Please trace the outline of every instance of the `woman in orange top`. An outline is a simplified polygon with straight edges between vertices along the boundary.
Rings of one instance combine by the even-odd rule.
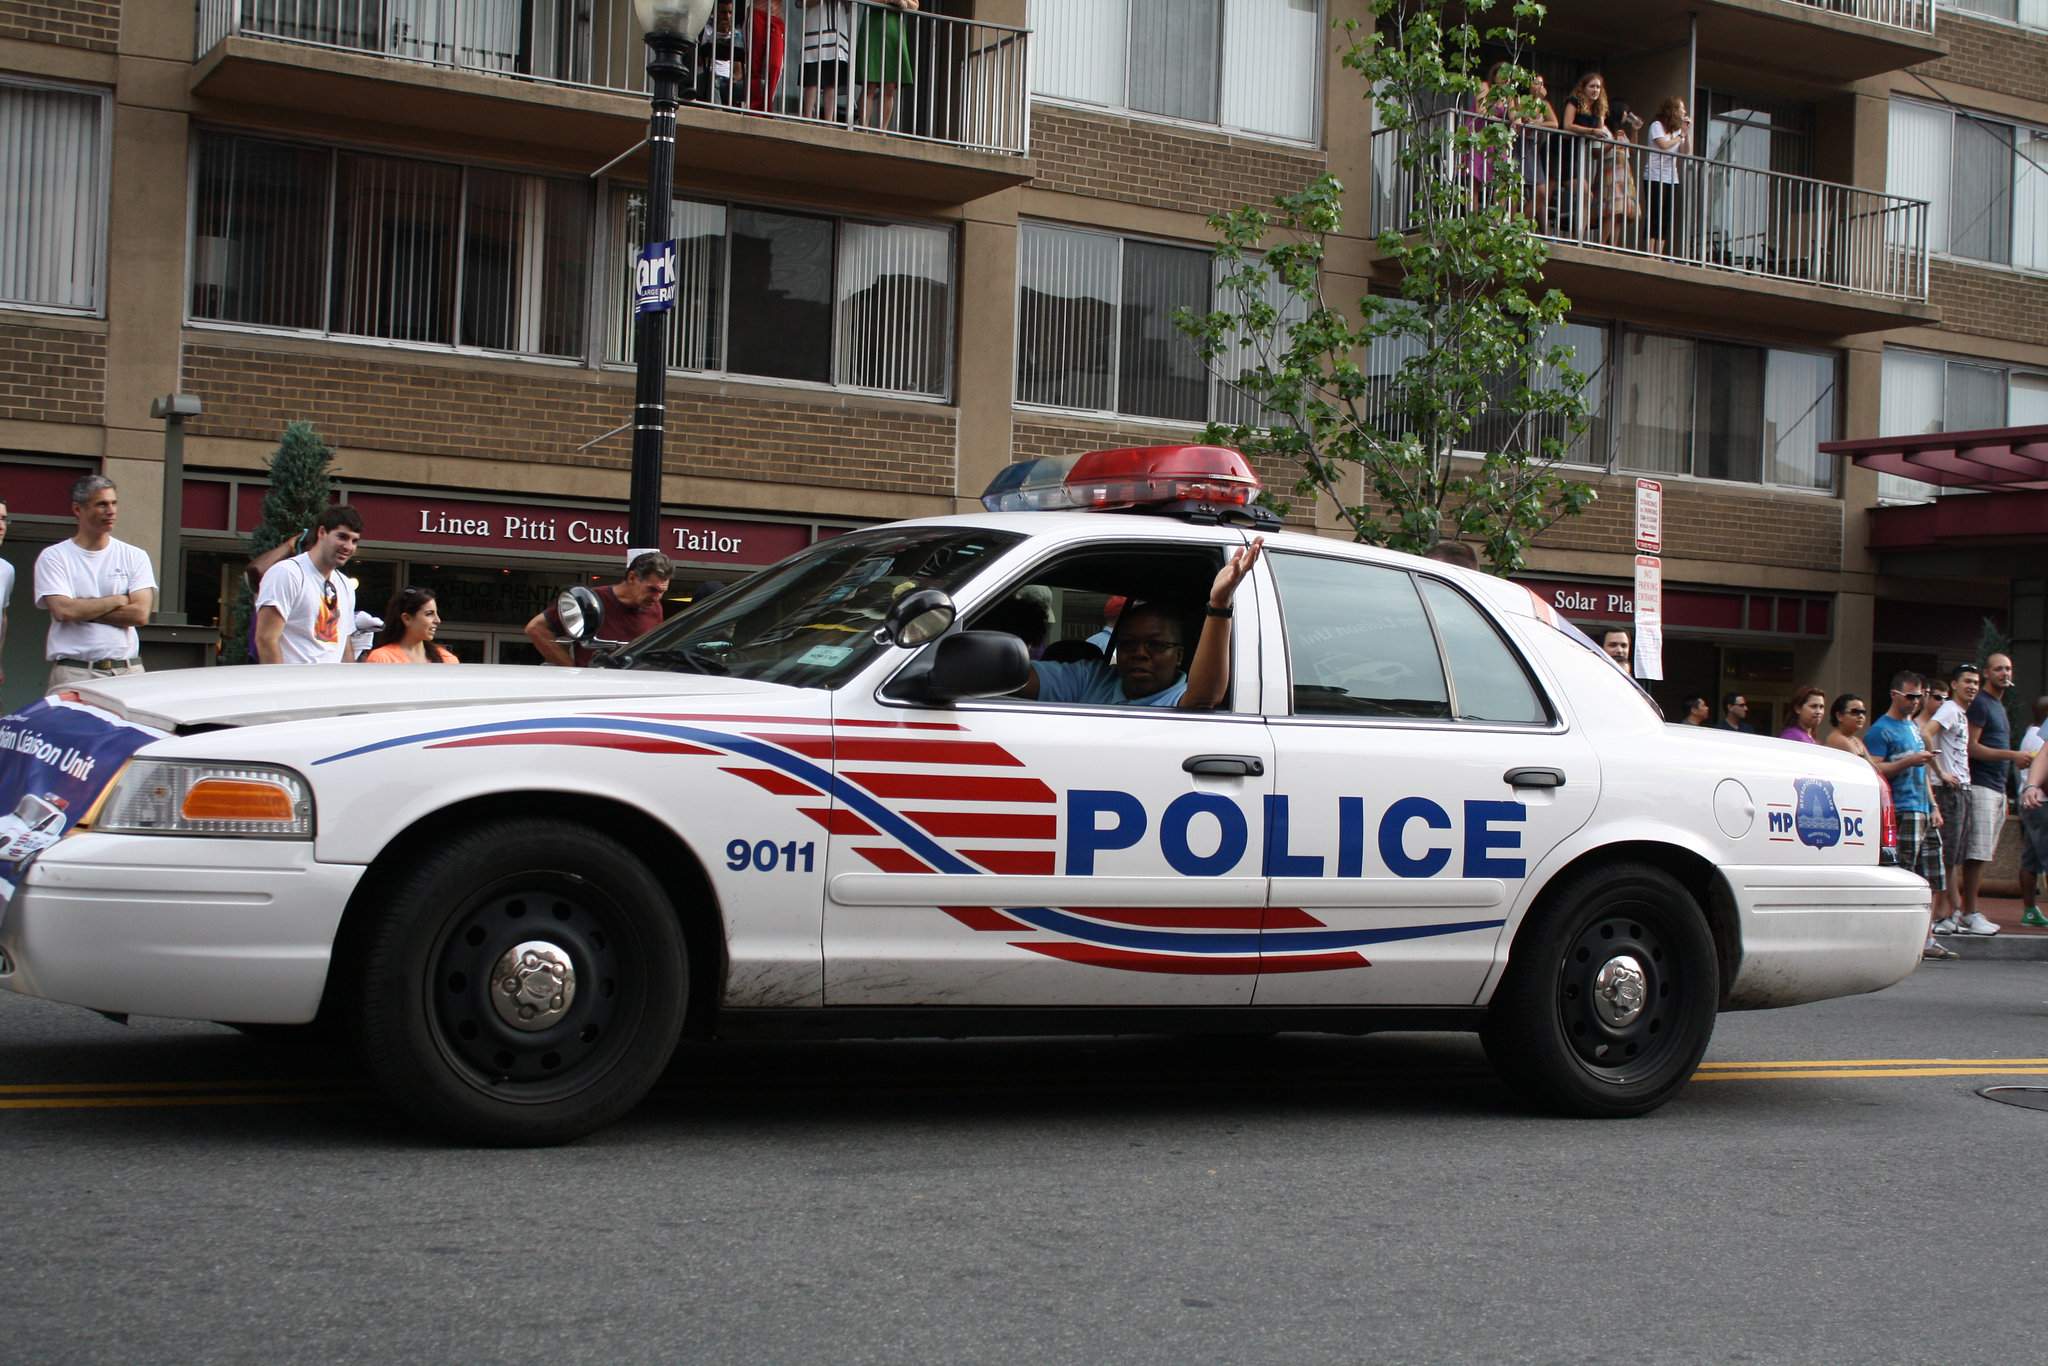
[[[384,626],[374,639],[375,647],[362,657],[364,663],[457,663],[452,653],[432,642],[440,622],[434,589],[407,586],[392,598],[387,608]]]

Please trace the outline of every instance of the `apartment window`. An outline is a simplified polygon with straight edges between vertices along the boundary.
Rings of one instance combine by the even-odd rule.
[[[1834,486],[1834,461],[1817,450],[1820,443],[1835,439],[1835,359],[1829,356],[1626,329],[1622,332],[1616,396],[1620,469],[1823,490]]]
[[[1315,141],[1324,28],[1320,0],[1031,0],[1033,91],[1037,94],[1307,142]]]
[[[443,163],[354,153],[206,133],[199,138],[193,216],[190,314],[196,319],[428,345],[553,356],[580,356],[584,348],[589,212],[587,191],[579,183]]]
[[[1479,413],[1467,445],[1474,451],[1495,451],[1519,441],[1535,452],[1543,440],[1554,439],[1563,444],[1563,462],[1604,467],[1608,464],[1608,410],[1610,329],[1604,324],[1570,320],[1547,328],[1537,345],[1539,352],[1562,346],[1570,351],[1570,368],[1586,378],[1581,394],[1587,406],[1587,428],[1574,438],[1565,422],[1539,418],[1522,430],[1510,416],[1490,411]],[[1365,366],[1368,388],[1366,404],[1370,420],[1392,436],[1407,432],[1406,419],[1395,410],[1399,399],[1393,388],[1408,361],[1424,354],[1421,338],[1410,335],[1379,340],[1368,347]],[[1503,376],[1489,384],[1489,391],[1504,403],[1519,382],[1542,392],[1562,389],[1563,377],[1549,366],[1537,365],[1525,376]]]
[[[1022,224],[1019,233],[1019,327],[1016,395],[1018,402],[1193,422],[1205,421],[1209,415],[1207,371],[1191,340],[1173,323],[1174,312],[1183,307],[1205,313],[1210,307],[1211,256],[1208,251],[1038,224]]]
[[[2048,270],[2048,131],[1956,111],[1947,107],[1896,98],[1890,104],[1887,185],[1889,192],[1928,200],[1928,245],[1934,252],[2033,270]]]
[[[102,303],[107,159],[102,135],[104,95],[58,86],[0,81],[0,303],[87,313],[98,312]]]
[[[1883,355],[1880,400],[1880,436],[1919,435],[1948,431],[1971,431],[2013,426],[2048,425],[2048,371],[2010,367],[1983,360],[1952,358],[1887,346]],[[1924,502],[1940,492],[1937,486],[1901,476],[1880,473],[1878,496],[1884,502]]]
[[[679,287],[669,329],[669,367],[937,397],[949,393],[953,247],[948,229],[926,225],[868,222],[747,206],[677,199],[672,205],[670,233],[677,240]],[[632,360],[634,324],[632,266],[642,237],[641,194],[621,191],[614,203],[617,278],[608,359],[622,363]]]
[[[1950,9],[2003,20],[2031,28],[2048,30],[2048,0],[1942,0],[1943,6]]]
[[[1211,378],[1210,418],[1217,423],[1266,427],[1285,420],[1285,415],[1266,408],[1234,382],[1272,360],[1290,344],[1289,328],[1308,317],[1309,303],[1290,291],[1277,277],[1269,276],[1258,290],[1236,294],[1225,286],[1224,278],[1238,269],[1234,263],[1212,260],[1214,307],[1241,315],[1260,303],[1273,309],[1276,320],[1269,353],[1234,337],[1215,361]]]

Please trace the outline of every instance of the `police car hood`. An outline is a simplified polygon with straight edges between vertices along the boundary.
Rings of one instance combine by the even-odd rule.
[[[193,727],[245,726],[314,718],[542,702],[721,696],[787,691],[785,686],[742,679],[659,671],[558,668],[535,666],[286,665],[200,668],[127,676],[73,686],[78,698],[136,722],[170,731]]]

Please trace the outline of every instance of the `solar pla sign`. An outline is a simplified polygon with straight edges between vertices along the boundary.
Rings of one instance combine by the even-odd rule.
[[[635,269],[636,314],[646,314],[671,310],[675,304],[677,279],[675,241],[671,240],[645,244],[637,257]]]

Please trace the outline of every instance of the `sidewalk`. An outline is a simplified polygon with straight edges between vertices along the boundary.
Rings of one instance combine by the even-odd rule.
[[[1942,936],[1940,941],[1965,959],[2015,961],[2048,961],[2048,931],[2021,925],[2021,904],[2018,899],[1980,896],[1978,909],[2001,928],[1997,936],[1952,935]]]

